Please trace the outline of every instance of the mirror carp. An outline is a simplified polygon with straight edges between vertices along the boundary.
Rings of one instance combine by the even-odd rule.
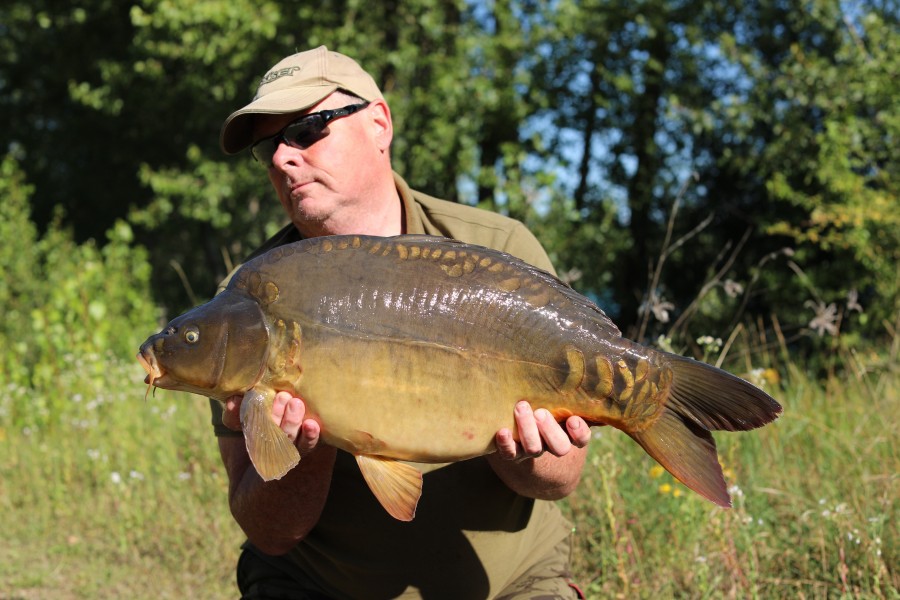
[[[710,430],[747,431],[775,420],[783,409],[773,398],[748,382],[708,364],[646,347],[625,338],[600,308],[555,277],[505,253],[444,238],[424,236],[373,237],[337,236],[309,239],[276,248],[244,264],[216,298],[177,317],[141,346],[138,358],[146,370],[148,386],[185,391],[223,401],[242,393],[241,420],[248,453],[259,475],[266,481],[282,478],[300,459],[297,449],[270,416],[275,393],[288,390],[306,402],[307,417],[320,423],[322,441],[353,454],[370,488],[391,516],[411,521],[422,490],[422,474],[412,463],[447,463],[492,453],[496,431],[507,426],[515,433],[514,404],[523,399],[548,410],[559,422],[577,414],[593,425],[610,425],[625,432],[677,479],[712,502],[727,507],[730,501]]]

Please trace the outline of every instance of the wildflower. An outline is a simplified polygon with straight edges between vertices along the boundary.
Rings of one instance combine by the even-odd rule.
[[[675,487],[673,491],[673,497],[677,498],[682,496],[682,491],[679,487]]]
[[[675,353],[672,345],[672,340],[670,337],[663,335],[658,335],[656,342],[656,346],[662,350],[668,352]]]
[[[766,382],[764,374],[765,370],[761,368],[757,368],[751,370],[749,374],[748,379],[752,384],[761,389],[764,389]]]
[[[131,470],[129,474],[129,475],[131,479],[139,480],[143,480],[144,478],[143,474],[135,470]]]
[[[665,301],[654,292],[651,294],[650,303],[650,309],[656,319],[662,323],[668,323],[670,319],[669,311],[673,310],[676,307],[671,302]]]
[[[855,310],[858,312],[862,313],[863,309],[858,300],[858,292],[855,288],[848,291],[847,302],[847,308],[849,312]]]
[[[118,485],[122,483],[122,478],[119,472],[114,471],[112,472],[111,472],[110,476],[112,483]]]
[[[734,479],[735,475],[733,470],[725,465],[720,459],[718,462],[723,474],[724,478],[729,479],[729,480]]]
[[[178,479],[182,481],[185,481],[190,479],[192,475],[188,472],[180,472],[178,475]]]
[[[572,268],[559,274],[560,280],[569,285],[580,280],[583,276],[583,272],[576,267]]]
[[[708,335],[699,337],[696,341],[698,345],[705,347],[708,351],[721,349],[723,342],[721,338],[714,338],[711,336]]]
[[[741,497],[743,496],[743,492],[739,487],[739,486],[735,484],[731,486],[730,486],[727,491],[732,496],[737,497]]]
[[[100,458],[101,454],[99,450],[95,449],[88,449],[87,452],[87,456],[92,460],[97,460]]]
[[[726,293],[730,298],[735,298],[739,295],[743,293],[744,290],[743,285],[730,279],[726,279],[723,286]]]
[[[655,465],[649,469],[649,473],[650,477],[654,479],[660,477],[665,471],[663,467],[659,465]]]
[[[672,487],[671,484],[666,483],[661,485],[658,488],[659,493],[664,494],[668,494],[672,491]]]
[[[812,329],[821,337],[827,332],[830,336],[836,336],[838,333],[838,325],[840,318],[837,312],[837,308],[835,304],[831,303],[826,306],[823,302],[819,301],[816,305],[808,300],[805,305],[814,309],[815,315],[808,325]]]

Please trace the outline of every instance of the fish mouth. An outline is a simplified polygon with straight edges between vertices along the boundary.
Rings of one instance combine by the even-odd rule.
[[[164,374],[157,361],[155,355],[149,352],[149,357],[142,351],[135,356],[147,373],[144,382],[149,385],[145,394],[145,400],[146,400],[155,382],[159,379],[164,376]]]

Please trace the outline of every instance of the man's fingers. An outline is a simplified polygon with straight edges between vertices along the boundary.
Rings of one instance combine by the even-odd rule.
[[[318,423],[310,418],[302,422],[300,430],[300,436],[296,443],[299,452],[303,455],[313,450],[318,443],[320,435],[320,427]]]
[[[291,394],[284,392],[278,392],[274,398],[272,410],[272,418],[275,424],[280,426],[283,418],[287,409],[287,405],[291,399]]]
[[[584,448],[589,444],[592,434],[590,428],[587,424],[581,417],[571,416],[566,420],[566,429],[573,445],[579,448]]]
[[[543,452],[543,444],[540,432],[531,407],[529,403],[525,401],[521,401],[516,404],[514,413],[519,435],[519,443],[521,444],[524,457],[522,458],[537,456]]]
[[[293,397],[289,392],[280,392],[276,395],[273,407],[273,416],[276,420],[276,422],[292,441],[296,441],[298,437],[305,412],[305,407],[299,399]]]
[[[500,429],[495,438],[498,453],[503,459],[520,461],[530,458],[535,458],[547,452],[559,457],[564,456],[570,452],[573,447],[584,448],[591,440],[591,429],[581,417],[573,416],[569,417],[564,424],[558,423],[550,412],[542,407],[533,411],[528,401],[521,401],[515,405],[514,416],[519,439],[517,444],[510,429]]]
[[[562,456],[568,453],[572,446],[569,436],[546,409],[538,409],[534,414],[537,427],[548,451],[557,456]]]
[[[514,439],[511,430],[504,428],[499,431],[495,437],[495,441],[500,457],[507,460],[512,460],[516,459],[518,451],[518,446]]]

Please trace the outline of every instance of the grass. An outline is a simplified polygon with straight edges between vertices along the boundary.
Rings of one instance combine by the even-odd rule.
[[[228,511],[226,478],[209,425],[209,410],[201,398],[165,392],[143,401],[142,368],[135,363],[89,357],[71,365],[72,378],[60,387],[56,399],[34,399],[28,390],[8,386],[0,403],[0,523],[6,542],[0,546],[0,598],[225,598],[234,596],[234,565],[242,538]],[[15,427],[11,421],[23,421],[22,407],[36,406],[36,424]],[[102,364],[102,380],[88,365]]]
[[[576,527],[576,573],[593,598],[900,598],[900,554],[897,524],[900,503],[900,373],[891,370],[841,378],[831,376],[823,385],[791,367],[784,381],[769,391],[785,406],[785,413],[775,424],[751,433],[717,433],[720,457],[735,506],[730,510],[720,509],[700,498],[662,471],[625,436],[598,429],[580,489],[565,502]]]
[[[699,498],[661,471],[629,438],[614,430],[598,428],[580,489],[562,505],[576,524],[576,577],[593,598],[899,598],[900,588],[897,523],[900,494],[900,373],[887,367],[819,382],[788,365],[779,384],[769,389],[785,405],[785,414],[775,425],[750,433],[716,435],[735,507],[724,511]],[[0,547],[0,598],[235,598],[234,566],[242,537],[227,509],[225,476],[209,426],[207,405],[197,397],[160,391],[143,401],[142,370],[135,362],[97,357],[69,358],[52,397],[8,384],[0,397],[0,520],[5,542]]]

